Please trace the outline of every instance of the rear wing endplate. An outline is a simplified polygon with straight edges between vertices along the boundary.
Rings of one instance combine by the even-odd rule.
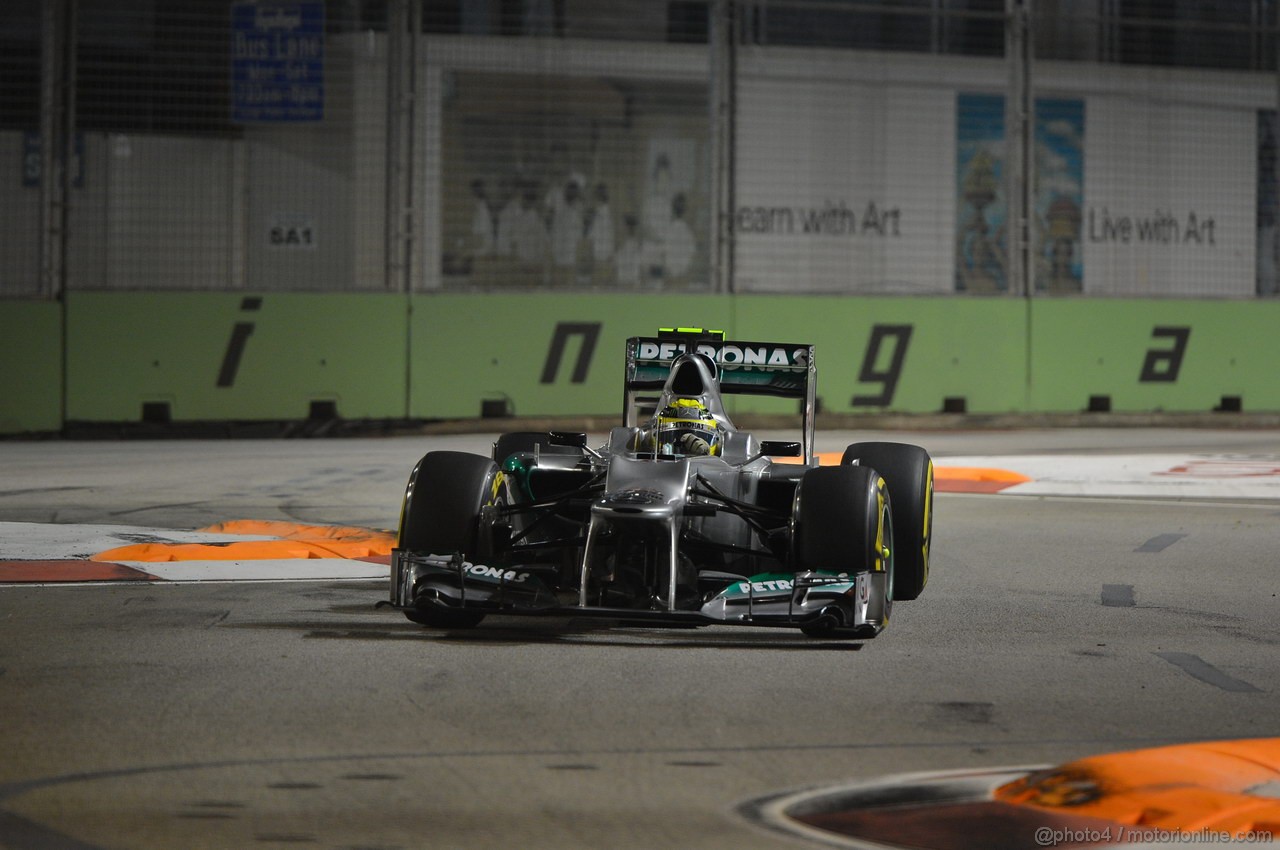
[[[657,399],[653,394],[663,390],[674,359],[690,348],[711,357],[719,367],[719,387],[722,395],[760,395],[801,400],[802,443],[805,465],[813,465],[816,422],[816,369],[813,344],[734,341],[708,334],[681,333],[664,333],[657,337],[631,337],[626,342],[624,421],[628,427],[635,427],[650,414]]]

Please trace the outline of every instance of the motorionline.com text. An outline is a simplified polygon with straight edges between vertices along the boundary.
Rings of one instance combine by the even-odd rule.
[[[1066,829],[1043,827],[1036,830],[1035,839],[1038,846],[1047,847],[1069,844],[1111,842],[1118,843],[1181,844],[1262,844],[1274,841],[1274,835],[1269,831],[1258,831],[1241,834],[1235,834],[1220,830],[1204,829],[1188,832],[1142,827],[1117,825],[1096,829]]]

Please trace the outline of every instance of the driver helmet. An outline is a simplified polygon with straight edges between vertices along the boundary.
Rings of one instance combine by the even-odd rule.
[[[658,412],[652,431],[658,453],[677,456],[701,456],[716,455],[720,454],[723,432],[723,428],[699,399],[673,399],[673,400]]]

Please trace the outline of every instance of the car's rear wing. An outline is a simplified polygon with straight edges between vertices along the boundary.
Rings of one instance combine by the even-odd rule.
[[[802,448],[806,465],[813,465],[816,401],[816,370],[813,345],[769,342],[725,341],[723,332],[695,329],[660,332],[658,337],[632,337],[627,340],[624,409],[624,424],[635,428],[651,412],[658,398],[649,394],[663,389],[674,359],[691,348],[712,358],[719,367],[719,388],[722,395],[763,395],[801,400]]]

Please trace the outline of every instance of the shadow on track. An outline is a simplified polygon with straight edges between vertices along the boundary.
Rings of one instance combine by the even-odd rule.
[[[855,652],[862,649],[864,641],[821,641],[783,630],[724,628],[690,637],[693,628],[668,629],[638,628],[626,625],[608,626],[606,621],[587,621],[571,618],[550,618],[524,621],[514,624],[496,615],[492,620],[471,629],[432,629],[390,619],[386,622],[322,619],[267,622],[233,622],[219,624],[220,628],[287,631],[300,633],[303,638],[319,640],[420,641],[477,646],[524,646],[542,644],[583,647],[604,646],[644,646],[659,649],[718,649],[784,651],[812,651],[817,650]],[[359,606],[334,606],[334,613],[351,614],[360,612]]]

